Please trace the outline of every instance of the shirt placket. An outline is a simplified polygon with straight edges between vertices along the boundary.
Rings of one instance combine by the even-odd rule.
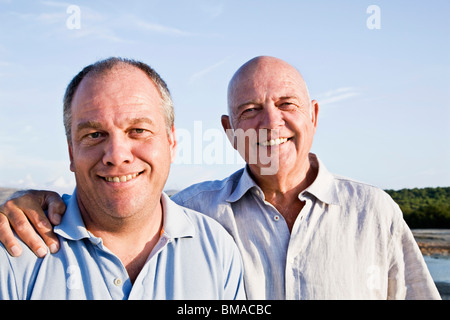
[[[307,233],[306,232],[307,227],[305,223],[306,218],[311,212],[313,204],[313,200],[306,196],[300,194],[299,199],[305,201],[305,205],[300,212],[296,220],[292,229],[287,251],[285,277],[285,295],[287,300],[299,300],[301,297],[301,268],[300,270],[303,249],[308,240],[306,237]]]
[[[139,300],[145,297],[153,297],[155,292],[148,292],[156,289],[154,286],[148,283],[149,271],[149,267],[150,261],[156,257],[173,239],[163,232],[158,242],[153,249],[148,258],[131,289],[129,300]],[[154,279],[153,278],[153,273],[150,278]]]
[[[97,238],[90,238],[91,243],[94,245],[95,249],[94,251],[100,261],[98,264],[109,292],[113,300],[127,299],[132,287],[127,271],[120,259],[102,245],[101,239]]]

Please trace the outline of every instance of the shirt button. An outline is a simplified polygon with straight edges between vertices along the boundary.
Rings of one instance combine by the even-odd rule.
[[[115,280],[114,278],[114,284],[117,286],[121,286],[122,284],[122,280],[120,278],[116,278]]]
[[[275,215],[274,218],[275,221],[279,221],[280,217],[279,215]]]

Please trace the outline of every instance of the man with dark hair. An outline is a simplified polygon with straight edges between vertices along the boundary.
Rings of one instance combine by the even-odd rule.
[[[4,247],[0,245],[0,299],[229,299],[244,298],[242,262],[237,248],[231,237],[216,221],[192,210],[178,206],[162,191],[174,159],[176,143],[172,104],[167,86],[155,71],[145,64],[130,60],[111,58],[88,66],[73,79],[68,88],[64,100],[64,111],[71,170],[76,176],[76,188],[73,194],[64,198],[67,209],[60,225],[55,229],[60,245],[59,251],[52,255],[45,255],[44,259],[37,258],[30,249],[26,249],[19,258],[11,258]]]

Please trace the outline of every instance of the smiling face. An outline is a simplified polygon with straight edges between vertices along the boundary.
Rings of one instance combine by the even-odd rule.
[[[90,216],[107,216],[111,218],[126,218],[155,208],[159,203],[161,194],[169,172],[170,165],[174,158],[175,146],[174,127],[169,134],[166,129],[165,120],[161,107],[161,97],[154,84],[145,73],[133,66],[120,64],[103,74],[87,75],[81,82],[73,98],[72,105],[72,136],[69,146],[71,169],[76,175],[78,201],[82,212],[86,211]]]
[[[222,123],[225,129],[233,128],[236,132],[255,132],[255,139],[248,138],[244,148],[237,148],[246,161],[254,175],[264,175],[263,169],[276,163],[278,168],[271,174],[282,175],[293,174],[297,171],[302,169],[308,161],[308,154],[312,145],[317,123],[318,104],[314,100],[310,102],[306,86],[303,79],[297,70],[282,60],[269,57],[260,57],[252,60],[239,69],[230,83],[228,97],[230,117],[223,117]],[[267,155],[265,162],[259,156],[255,162],[254,154]]]

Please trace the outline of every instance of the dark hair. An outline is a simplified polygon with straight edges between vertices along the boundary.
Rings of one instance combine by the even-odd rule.
[[[86,67],[73,78],[66,89],[63,101],[64,125],[67,139],[71,143],[71,126],[72,122],[71,109],[72,100],[78,87],[81,82],[89,73],[99,75],[111,70],[118,64],[125,64],[136,67],[141,70],[153,81],[157,88],[161,97],[161,106],[165,116],[167,133],[168,131],[169,133],[174,123],[174,113],[173,102],[167,85],[157,72],[148,65],[142,62],[130,59],[118,57],[110,57],[110,58],[96,62]]]

